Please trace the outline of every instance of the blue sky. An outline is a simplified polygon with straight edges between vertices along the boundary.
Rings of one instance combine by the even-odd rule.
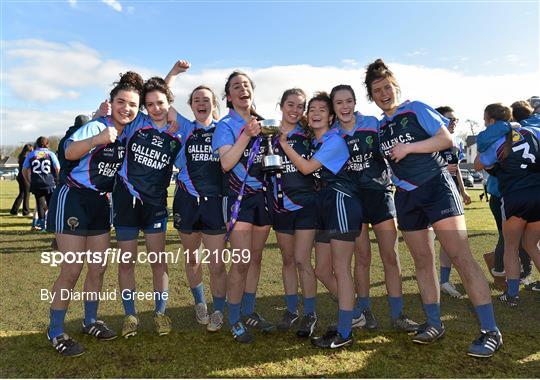
[[[61,134],[77,113],[91,111],[105,97],[111,84],[122,70],[135,69],[146,75],[165,75],[176,59],[188,59],[193,65],[184,82],[177,83],[177,103],[182,112],[190,112],[183,105],[190,86],[198,82],[211,83],[220,94],[228,71],[237,67],[244,68],[254,75],[261,97],[256,92],[256,101],[268,108],[300,71],[314,74],[313,83],[299,82],[310,90],[312,83],[332,87],[332,79],[351,82],[364,96],[360,78],[365,66],[376,57],[397,65],[415,96],[419,87],[424,89],[419,95],[435,102],[442,101],[437,93],[447,93],[449,103],[459,103],[460,89],[479,90],[476,109],[462,107],[467,117],[479,114],[495,92],[503,102],[520,94],[507,91],[512,85],[522,89],[522,99],[539,90],[539,2],[449,2],[278,1],[251,2],[241,1],[88,1],[2,1],[2,135],[4,144],[15,143],[34,134],[41,130]],[[21,110],[31,115],[26,122],[19,121]],[[440,79],[436,86],[426,87],[434,78]],[[367,110],[375,110],[364,101]]]

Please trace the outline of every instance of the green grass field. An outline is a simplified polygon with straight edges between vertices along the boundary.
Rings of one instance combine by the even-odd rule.
[[[61,358],[49,345],[45,337],[50,304],[40,300],[40,289],[50,289],[60,270],[40,263],[40,253],[50,249],[52,234],[30,233],[30,217],[12,217],[8,213],[17,190],[16,181],[0,181],[0,215],[2,238],[0,244],[0,377],[300,377],[385,377],[534,378],[540,376],[540,298],[531,292],[521,290],[521,305],[516,309],[509,309],[494,299],[498,323],[504,335],[504,346],[495,357],[483,361],[466,356],[467,345],[478,335],[477,323],[468,300],[441,299],[443,318],[447,331],[445,339],[430,346],[419,346],[412,343],[407,335],[390,330],[382,267],[376,244],[372,244],[373,255],[371,296],[373,310],[381,325],[377,332],[355,331],[355,343],[350,349],[328,352],[313,348],[309,341],[297,339],[293,333],[264,335],[257,333],[255,344],[241,345],[233,342],[227,327],[217,334],[210,334],[195,322],[191,296],[182,265],[170,266],[170,298],[167,310],[173,321],[173,334],[157,337],[152,330],[153,301],[138,302],[137,307],[142,324],[139,335],[129,340],[121,339],[101,343],[81,334],[82,301],[72,301],[66,320],[66,331],[85,346],[87,353],[80,358]],[[278,322],[285,308],[281,275],[281,259],[272,233],[264,253],[263,269],[257,299],[257,309],[268,319]],[[486,202],[479,202],[479,191],[471,190],[473,203],[465,208],[473,254],[485,269],[481,254],[493,249],[496,241],[495,225]],[[400,255],[402,264],[405,311],[413,320],[424,321],[411,258],[404,244],[400,240]],[[318,310],[320,331],[336,318],[336,305],[330,298],[323,286],[319,284]],[[121,330],[123,310],[119,300],[101,302],[99,316],[117,331]],[[138,290],[152,291],[150,266],[139,264],[136,269]],[[117,289],[117,267],[111,264],[105,276],[104,289]],[[167,232],[167,250],[176,251],[180,245],[178,236],[171,223]],[[463,290],[457,273],[452,271],[452,280]],[[206,297],[211,299],[206,277]],[[81,290],[84,272],[76,287]],[[500,294],[494,289],[492,296]]]

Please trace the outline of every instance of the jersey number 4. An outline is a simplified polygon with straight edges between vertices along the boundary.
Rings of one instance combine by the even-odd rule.
[[[530,151],[530,147],[529,143],[524,143],[519,145],[512,148],[513,151],[516,152],[522,150],[523,150],[522,157],[526,160],[530,160],[533,165],[536,161],[536,159],[535,155],[531,154]],[[526,164],[522,164],[519,166],[523,169],[526,169],[528,165]]]

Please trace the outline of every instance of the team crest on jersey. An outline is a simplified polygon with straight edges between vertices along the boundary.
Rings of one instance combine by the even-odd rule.
[[[370,148],[374,147],[373,146],[373,136],[367,136],[365,140],[369,147]]]
[[[524,139],[522,135],[517,131],[512,131],[512,142],[515,143],[522,141]]]
[[[171,140],[170,143],[170,151],[174,151],[175,147],[176,149],[177,142],[173,140]]]
[[[310,144],[308,140],[306,138],[303,142],[304,147],[308,150],[310,148]]]
[[[400,123],[402,128],[406,128],[408,123],[408,118],[406,117],[402,119],[401,119]]]
[[[144,138],[142,139],[146,139],[148,137],[148,133],[146,132],[141,131],[143,130],[139,130],[138,133],[139,137]]]
[[[47,156],[47,153],[44,151],[37,151],[35,156],[39,159],[43,158]]]
[[[67,219],[67,223],[71,230],[72,231],[74,231],[79,225],[79,221],[77,217],[70,217]]]

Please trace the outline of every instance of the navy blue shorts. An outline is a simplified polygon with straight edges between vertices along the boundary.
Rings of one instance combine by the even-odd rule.
[[[133,197],[122,183],[117,183],[113,191],[112,200],[113,198],[113,224],[115,228],[117,240],[122,241],[137,239],[139,230],[143,230],[145,234],[148,233],[157,233],[166,231],[168,212],[166,207],[143,203],[138,199]]]
[[[276,212],[273,213],[273,229],[277,232],[293,235],[296,230],[312,230],[316,229],[317,223],[317,214],[315,202],[307,203],[300,209],[292,211]]]
[[[354,241],[360,234],[363,219],[361,202],[356,195],[349,195],[329,187],[321,189],[316,201],[317,215],[317,225],[316,242],[329,243],[331,239],[343,241]]]
[[[244,195],[241,204],[239,214],[237,221],[250,223],[256,226],[262,226],[271,225],[271,217],[265,202],[265,192],[261,191],[250,195]],[[226,220],[229,221],[231,217],[231,214],[234,203],[236,202],[237,196],[226,196],[223,200],[223,209],[228,211]]]
[[[362,205],[363,223],[367,224],[376,225],[387,220],[396,218],[396,212],[393,195],[391,190],[380,190],[362,189],[359,193],[359,197]]]
[[[503,220],[506,220],[513,216],[523,219],[529,223],[532,223],[540,221],[540,187],[531,187],[529,188],[521,189],[506,195],[502,197],[501,202],[502,203],[501,208]]]
[[[398,226],[399,230],[410,231],[422,230],[440,220],[455,216],[463,215],[464,210],[458,189],[448,172],[442,172],[412,191],[406,191],[398,189],[395,194],[395,203],[397,214]]]
[[[181,232],[189,234],[195,232],[201,232],[211,235],[217,235],[226,233],[223,213],[223,197],[196,197],[190,194],[181,187],[177,187],[173,204],[174,227]]]
[[[107,193],[100,193],[91,189],[81,189],[62,185],[55,190],[50,203],[47,221],[47,229],[49,232],[67,234],[81,236],[92,236],[109,233],[111,224],[111,211],[109,199]]]

